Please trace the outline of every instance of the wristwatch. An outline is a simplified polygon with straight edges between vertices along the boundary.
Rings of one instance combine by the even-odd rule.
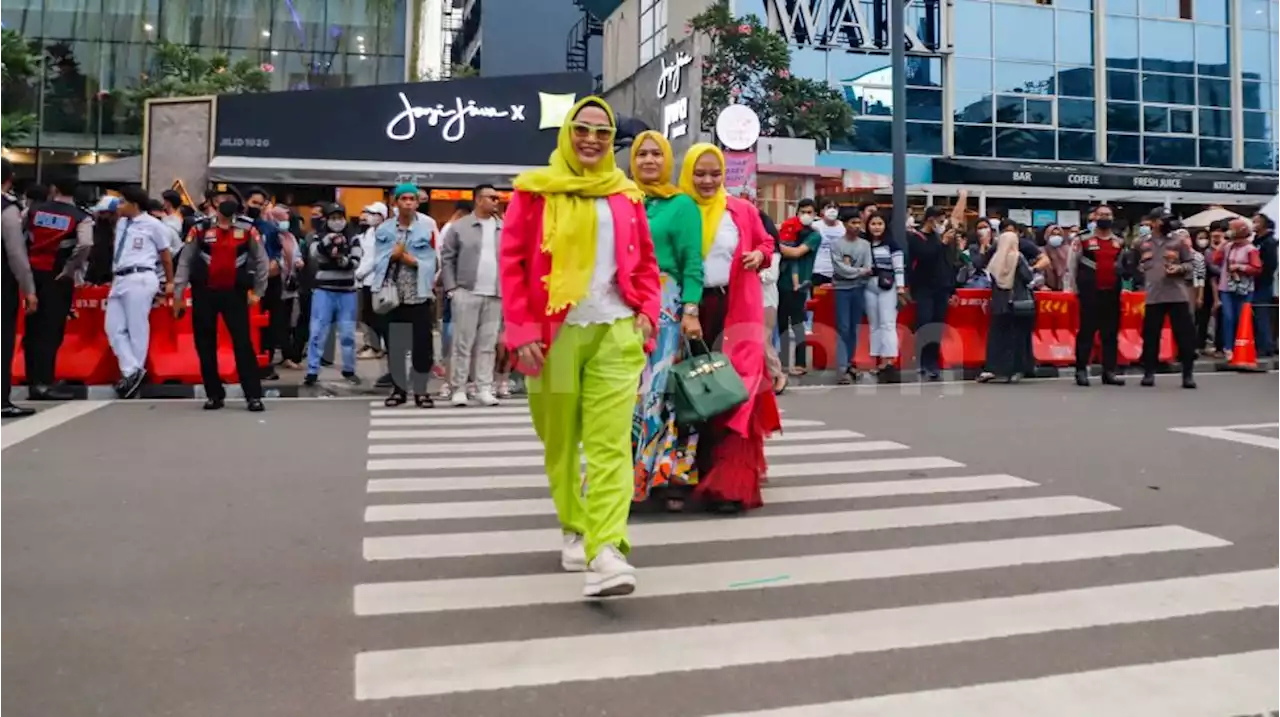
[[[686,303],[683,307],[683,314],[697,318],[699,315],[699,308],[698,304],[692,303]]]

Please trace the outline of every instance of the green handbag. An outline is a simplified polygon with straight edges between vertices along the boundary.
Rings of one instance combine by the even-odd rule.
[[[729,360],[724,354],[710,351],[703,342],[699,341],[705,353],[699,355],[692,355],[691,345],[685,340],[686,358],[671,368],[674,380],[673,397],[677,424],[688,425],[701,423],[732,410],[748,400],[748,394],[745,385]]]

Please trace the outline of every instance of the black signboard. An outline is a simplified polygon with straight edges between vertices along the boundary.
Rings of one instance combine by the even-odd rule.
[[[372,86],[337,89],[220,96],[217,101],[215,156],[450,164],[543,165],[555,145],[558,129],[569,106],[591,92],[593,82],[587,73],[565,73]]]
[[[1006,185],[1094,189],[1265,195],[1276,195],[1279,178],[1275,175],[1223,172],[1134,169],[1096,165],[1068,165],[975,160],[933,159],[933,181],[938,183]]]

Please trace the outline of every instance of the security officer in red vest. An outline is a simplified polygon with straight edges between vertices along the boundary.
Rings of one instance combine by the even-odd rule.
[[[28,255],[35,283],[38,308],[27,320],[24,341],[29,396],[30,400],[68,400],[75,397],[63,387],[54,385],[56,360],[72,305],[73,286],[85,268],[94,242],[93,219],[73,202],[78,183],[73,179],[58,179],[51,182],[48,199],[34,204],[28,210],[24,227],[29,242]]]
[[[189,231],[177,270],[175,296],[181,297],[184,286],[189,283],[192,289],[193,333],[207,399],[203,407],[208,411],[223,408],[226,392],[219,376],[217,356],[217,319],[222,317],[232,341],[237,371],[249,411],[264,411],[261,381],[250,334],[249,307],[258,303],[266,290],[269,264],[262,241],[251,221],[239,215],[243,204],[239,195],[232,187],[215,196],[217,216],[215,220],[198,224]],[[174,315],[181,316],[183,302],[175,300]]]
[[[1118,336],[1121,307],[1121,283],[1117,268],[1123,249],[1123,238],[1113,233],[1114,214],[1111,206],[1101,205],[1093,211],[1092,234],[1080,239],[1080,244],[1072,255],[1073,266],[1070,273],[1075,277],[1078,302],[1079,322],[1076,345],[1076,383],[1081,386],[1090,386],[1088,367],[1096,333],[1099,338],[1102,350],[1102,384],[1121,386],[1125,380],[1117,374],[1118,356]]]
[[[36,295],[36,282],[31,277],[31,263],[27,259],[27,237],[22,231],[22,207],[13,193],[13,166],[7,159],[0,159],[0,251],[0,293],[0,421],[7,419],[20,419],[36,413],[29,408],[15,406],[9,402],[9,394],[13,387],[13,352],[18,330],[18,308],[26,297],[27,315],[36,310],[38,299]]]

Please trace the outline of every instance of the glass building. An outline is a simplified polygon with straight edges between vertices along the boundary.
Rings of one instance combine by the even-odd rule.
[[[912,165],[919,169],[932,157],[974,158],[1265,173],[1277,171],[1277,101],[1280,96],[1280,0],[952,0],[941,22],[950,51],[909,55],[907,69],[907,141]],[[840,86],[857,113],[855,137],[834,144],[822,163],[881,172],[888,164],[893,79],[888,54],[851,50],[843,38],[818,37],[793,45],[792,73]],[[844,0],[733,0],[734,12],[777,20],[780,6],[791,17],[808,8],[824,23]],[[926,3],[917,0],[908,5],[907,24],[924,36]],[[866,0],[862,11],[869,19],[877,10]],[[860,166],[853,156],[868,160]]]
[[[5,28],[16,30],[39,45],[43,53],[43,75],[29,89],[4,98],[6,110],[22,106],[39,117],[39,130],[6,155],[34,176],[47,175],[57,166],[92,163],[140,151],[140,120],[118,99],[118,91],[133,86],[152,66],[154,43],[163,40],[195,47],[207,54],[223,51],[234,61],[244,57],[269,69],[273,90],[324,88],[404,82],[406,74],[406,0],[6,0],[0,13]]]

